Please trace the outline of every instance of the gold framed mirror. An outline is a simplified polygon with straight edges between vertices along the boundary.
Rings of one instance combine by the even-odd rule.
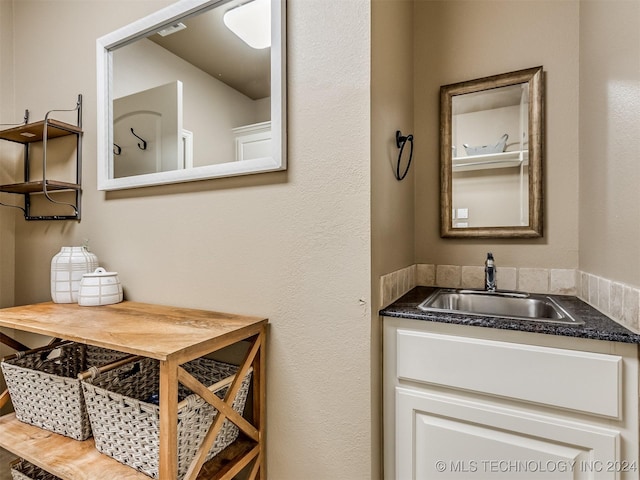
[[[441,233],[442,238],[534,238],[543,236],[542,171],[544,140],[544,116],[543,67],[527,69],[444,86],[440,87]]]

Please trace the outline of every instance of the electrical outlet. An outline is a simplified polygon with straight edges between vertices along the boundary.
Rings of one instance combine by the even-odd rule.
[[[469,213],[468,208],[458,208],[457,211],[457,218],[460,219],[465,219],[469,218]]]

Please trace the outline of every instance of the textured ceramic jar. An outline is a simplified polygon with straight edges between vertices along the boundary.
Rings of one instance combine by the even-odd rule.
[[[84,274],[94,272],[98,265],[98,259],[96,255],[88,251],[86,247],[83,246],[79,247],[62,247],[61,251],[52,258],[51,265],[51,296],[54,303],[76,303],[78,299],[78,293],[81,281]]]
[[[116,272],[108,272],[101,267],[96,269],[93,273],[84,274],[81,281],[78,296],[78,304],[82,306],[93,306],[106,305],[118,303],[123,300],[123,290]]]

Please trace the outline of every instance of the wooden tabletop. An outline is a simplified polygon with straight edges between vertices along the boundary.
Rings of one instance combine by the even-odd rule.
[[[185,361],[246,338],[258,333],[268,319],[202,310],[125,301],[114,305],[94,307],[80,306],[76,304],[57,304],[51,302],[0,309],[0,326],[94,345],[161,360],[176,358]]]

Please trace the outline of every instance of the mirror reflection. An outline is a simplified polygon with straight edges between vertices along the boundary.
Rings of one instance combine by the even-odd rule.
[[[528,223],[528,84],[523,83],[489,90],[456,96],[452,101],[452,211],[453,228],[496,226],[524,226]]]
[[[281,0],[255,0],[207,1],[179,2],[99,40],[106,56],[106,110],[110,112],[105,139],[110,145],[102,147],[107,162],[99,171],[99,189],[107,190],[282,169],[286,166],[284,159],[284,84],[282,58]]]
[[[185,168],[184,159],[187,155],[178,148],[182,133],[182,104],[180,100],[182,95],[182,82],[176,81],[171,83],[114,99],[113,104],[113,135],[114,139],[113,158],[113,178],[174,170],[180,168]]]
[[[536,76],[542,72],[539,68],[442,87],[442,180],[443,186],[442,235],[446,237],[465,236],[485,237],[506,236],[541,236],[540,214],[541,110],[541,96],[540,83]]]

